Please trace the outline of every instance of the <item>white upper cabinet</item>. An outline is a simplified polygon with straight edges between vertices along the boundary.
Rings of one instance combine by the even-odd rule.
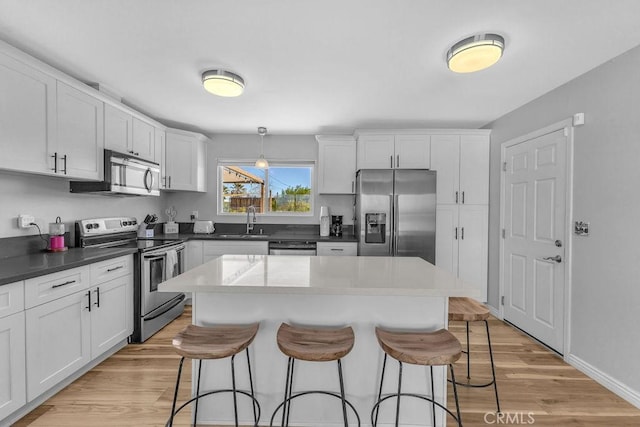
[[[104,110],[104,126],[105,148],[118,152],[131,154],[132,149],[133,127],[133,118],[131,114],[123,110],[117,108],[107,103]]]
[[[207,138],[200,134],[174,129],[167,129],[166,134],[166,153],[165,157],[166,169],[166,184],[165,189],[170,190],[180,190],[206,192],[206,144]]]
[[[154,130],[154,143],[155,145],[154,160],[152,160],[160,165],[160,189],[166,189],[167,184],[166,169],[166,131],[162,128],[156,127]]]
[[[357,146],[357,169],[428,169],[431,167],[430,162],[430,135],[426,134],[371,134],[367,133],[358,135]]]
[[[356,148],[355,139],[351,136],[326,136],[318,135],[316,138],[319,144],[318,167],[318,193],[323,194],[353,194],[355,190],[356,154]]]
[[[454,135],[431,135],[431,169],[437,171],[437,204],[463,204],[484,205],[488,204],[489,156],[489,133],[474,135],[470,134]]]
[[[103,122],[104,118],[103,113],[104,103],[100,100],[62,82],[57,83],[57,127],[58,133],[57,142],[53,155],[57,173],[73,178],[96,180],[101,179],[103,171],[104,127]]]
[[[52,77],[0,52],[0,150],[5,154],[0,157],[0,168],[4,169],[44,174],[54,174],[53,167],[53,158],[49,157],[57,135],[55,115],[56,103],[56,80]]]
[[[152,125],[134,117],[133,120],[133,128],[132,149],[134,155],[152,161],[155,159],[155,143],[154,128]]]

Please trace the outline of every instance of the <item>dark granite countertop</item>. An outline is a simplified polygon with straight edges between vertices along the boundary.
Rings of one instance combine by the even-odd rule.
[[[89,264],[116,257],[135,253],[138,250],[134,248],[91,248],[87,249],[79,248],[71,248],[67,251],[54,253],[45,251],[0,259],[0,285],[6,284],[64,270]]]
[[[322,237],[318,234],[314,234],[306,232],[293,232],[286,230],[272,233],[258,234],[253,234],[244,238],[242,233],[231,233],[217,232],[210,234],[180,233],[176,234],[155,234],[152,240],[181,240],[185,241],[192,240],[226,240],[249,241],[304,241],[327,242],[333,243],[338,242],[357,242],[357,237],[352,234],[344,234],[340,237],[332,236]]]

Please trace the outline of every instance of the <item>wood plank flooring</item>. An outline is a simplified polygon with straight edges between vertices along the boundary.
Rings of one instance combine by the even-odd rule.
[[[474,389],[459,387],[459,397],[465,427],[526,424],[537,426],[585,426],[590,427],[613,426],[640,426],[640,410],[626,402],[564,362],[557,356],[507,324],[492,318],[490,324],[502,410],[505,416],[513,417],[498,424],[495,418],[495,402],[492,388]],[[192,320],[189,306],[184,314],[142,345],[129,345],[73,383],[14,425],[16,427],[85,427],[89,426],[140,427],[163,426],[168,418],[179,358],[172,349],[171,338]],[[480,380],[490,378],[490,369],[483,323],[472,323],[471,332],[472,360],[472,376]],[[190,389],[190,369],[184,369],[180,399],[186,399]],[[464,322],[451,323],[450,330],[464,343]],[[175,426],[189,426],[189,410],[175,420]],[[465,376],[464,356],[455,366],[459,379]],[[449,407],[453,409],[453,397],[449,386]]]

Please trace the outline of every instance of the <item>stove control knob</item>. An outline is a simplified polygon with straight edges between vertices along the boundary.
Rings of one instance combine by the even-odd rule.
[[[124,221],[122,222],[123,226],[126,226],[130,224],[128,221]]]
[[[91,229],[92,228],[92,224],[86,224],[85,228],[87,229]]]
[[[94,230],[95,229],[99,228],[99,224],[98,223],[94,223],[93,226]]]
[[[136,225],[137,224],[137,220],[135,218],[131,223],[132,225]]]

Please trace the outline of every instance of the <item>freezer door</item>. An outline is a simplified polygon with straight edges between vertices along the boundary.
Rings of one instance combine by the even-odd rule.
[[[425,170],[396,170],[394,186],[395,191],[394,200],[394,222],[393,226],[395,235],[393,245],[395,256],[418,256],[435,265],[436,199],[436,172]]]
[[[391,255],[392,242],[391,233],[393,223],[392,214],[393,170],[361,170],[357,173],[356,182],[357,189],[356,200],[356,222],[358,237],[358,256],[387,256]],[[380,232],[384,227],[384,231]]]

